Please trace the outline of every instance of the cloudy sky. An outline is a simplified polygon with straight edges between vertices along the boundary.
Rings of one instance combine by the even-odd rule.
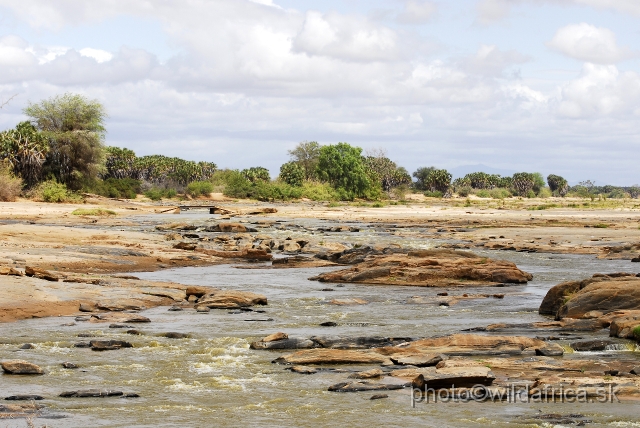
[[[434,165],[451,169],[478,164],[505,171],[535,171],[560,174],[572,181],[594,179],[599,184],[631,184],[640,182],[640,0],[98,0],[0,0],[0,102],[18,94],[0,113],[0,130],[11,127],[24,118],[20,112],[27,103],[65,92],[77,92],[102,101],[109,112],[107,144],[134,149],[138,155],[155,153],[216,162],[221,167],[242,168],[261,165],[277,174],[279,165],[287,160],[287,151],[303,139],[328,144],[344,141],[366,148],[385,148],[391,158],[411,171],[421,166]]]

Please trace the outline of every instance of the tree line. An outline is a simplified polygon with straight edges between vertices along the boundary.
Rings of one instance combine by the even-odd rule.
[[[409,191],[421,192],[427,196],[448,198],[456,194],[464,197],[474,194],[480,197],[504,198],[513,196],[528,197],[567,196],[592,197],[603,194],[609,197],[639,197],[640,187],[597,186],[590,180],[571,187],[563,177],[552,174],[545,178],[539,173],[520,172],[508,177],[476,171],[454,180],[447,170],[434,167],[421,167],[411,174],[403,167],[395,164],[382,149],[363,152],[362,148],[343,142],[327,145],[306,141],[300,143],[288,152],[290,159],[281,166],[278,177],[273,181],[267,168],[258,166],[240,170],[218,169],[216,163],[191,161],[162,155],[138,156],[131,149],[105,146],[107,112],[102,104],[81,95],[68,93],[28,105],[23,111],[29,120],[17,124],[15,128],[0,132],[0,199],[9,200],[20,194],[53,201],[63,201],[83,192],[118,198],[134,198],[141,193],[154,200],[179,195],[201,196],[219,190],[232,197],[265,200],[284,200],[302,198],[317,200],[352,200],[358,198],[377,200],[393,195],[401,199]]]

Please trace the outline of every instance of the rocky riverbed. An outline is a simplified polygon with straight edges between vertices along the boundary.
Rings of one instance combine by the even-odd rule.
[[[632,262],[635,231],[628,227],[625,256],[607,257],[611,249],[595,253],[576,246],[576,254],[542,248],[493,248],[482,241],[490,222],[464,231],[452,229],[452,222],[487,214],[451,213],[448,218],[433,208],[406,208],[391,225],[386,209],[352,212],[337,222],[330,209],[319,207],[255,207],[241,204],[214,216],[205,211],[176,214],[152,213],[163,208],[144,208],[134,215],[123,207],[116,218],[79,218],[57,215],[3,219],[0,274],[2,321],[16,321],[0,324],[0,358],[5,374],[0,377],[7,404],[0,407],[0,418],[30,418],[46,426],[122,426],[236,424],[296,426],[337,424],[366,425],[419,423],[442,426],[542,426],[546,424],[637,425],[636,399],[640,396],[640,355],[633,330],[639,321],[637,264]],[[422,403],[414,390],[457,388],[458,398],[469,397],[474,385],[483,385],[495,399],[432,404]],[[554,403],[555,391],[571,386],[595,397],[598,388],[611,388],[621,403]],[[525,229],[531,215],[514,212],[505,214],[504,233],[535,235],[547,230],[540,220]],[[532,402],[509,402],[509,388],[514,384],[527,385]],[[567,220],[579,238],[585,228],[582,219]],[[638,220],[638,212],[628,211],[622,215]],[[462,240],[458,234],[477,238]]]

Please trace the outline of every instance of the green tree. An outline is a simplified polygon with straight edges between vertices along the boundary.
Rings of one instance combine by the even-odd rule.
[[[528,196],[529,192],[533,190],[536,180],[535,176],[530,173],[523,172],[519,173],[515,173],[512,178],[512,186],[517,193],[521,196]]]
[[[446,197],[450,196],[451,192],[451,184],[452,174],[445,169],[436,169],[430,173],[427,182],[425,183],[429,190],[433,192],[440,192]]]
[[[316,170],[319,178],[329,183],[338,191],[342,190],[345,198],[362,197],[372,186],[364,161],[361,155],[362,149],[358,147],[354,147],[346,143],[341,143],[334,145],[321,146],[320,153]]]
[[[381,186],[382,190],[388,192],[393,188],[403,185],[407,185],[411,183],[411,178],[403,167],[398,167],[395,162],[391,161],[382,151],[376,155],[372,155],[364,157],[364,163],[365,167],[368,171],[370,180]]]
[[[41,178],[43,165],[49,151],[49,146],[45,137],[39,132],[35,128],[30,122],[26,121],[18,124],[15,129],[8,130],[0,133],[0,160],[5,160],[12,169],[14,174],[21,178],[29,187],[35,185]]]
[[[416,181],[413,186],[418,190],[425,191],[430,190],[427,186],[428,178],[431,173],[436,170],[436,167],[433,166],[429,167],[420,167],[412,174],[415,179],[416,177]]]
[[[302,186],[305,179],[305,169],[295,162],[287,162],[280,167],[280,172],[279,176],[280,180],[292,186],[298,187]]]
[[[309,142],[307,141],[302,141],[293,149],[288,151],[291,161],[296,163],[302,167],[305,173],[305,179],[310,180],[315,178],[316,169],[319,160],[321,147],[320,144],[314,141]]]
[[[270,181],[270,176],[269,172],[266,168],[262,167],[252,167],[241,171],[241,174],[248,180],[253,183],[262,182],[266,182]]]
[[[557,194],[563,197],[568,193],[569,187],[567,180],[560,176],[552,174],[547,176],[547,182],[551,191],[555,194]]]
[[[31,103],[24,109],[24,113],[31,118],[31,123],[48,139],[50,150],[44,165],[45,172],[52,174],[59,181],[74,189],[80,189],[83,181],[97,177],[104,157],[104,148],[103,143],[106,132],[104,124],[106,113],[102,104],[96,100],[91,100],[81,95],[67,93],[61,96],[56,96],[42,101],[36,104]]]
[[[541,173],[537,172],[536,173],[532,173],[532,177],[534,180],[534,184],[532,190],[538,195],[540,192],[545,186],[545,181]]]

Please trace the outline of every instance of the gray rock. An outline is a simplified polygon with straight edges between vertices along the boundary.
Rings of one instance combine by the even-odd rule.
[[[70,362],[63,362],[62,365],[63,368],[70,369],[77,369],[78,367],[79,366],[75,364]]]
[[[592,340],[590,341],[574,342],[570,344],[572,348],[576,351],[582,352],[587,351],[604,351],[608,345],[614,344],[614,342],[609,340]]]
[[[308,339],[302,338],[289,338],[285,339],[276,341],[264,342],[260,341],[251,343],[250,346],[251,349],[310,349],[318,346],[314,341]]]
[[[18,395],[14,395],[3,398],[6,400],[13,401],[27,401],[38,400],[42,400],[45,398],[39,395],[29,394],[20,394]]]
[[[134,346],[130,343],[125,341],[115,340],[95,340],[89,342],[92,350],[97,351],[117,350],[123,348],[131,348]]]
[[[79,398],[98,397],[105,397],[122,396],[124,395],[122,391],[107,390],[91,389],[86,390],[68,391],[59,394],[60,397],[68,398],[75,397]]]
[[[363,381],[361,382],[344,382],[333,385],[328,388],[328,391],[339,392],[353,392],[368,391],[391,390],[396,390],[405,388],[406,385],[398,384],[393,384],[371,383]]]

